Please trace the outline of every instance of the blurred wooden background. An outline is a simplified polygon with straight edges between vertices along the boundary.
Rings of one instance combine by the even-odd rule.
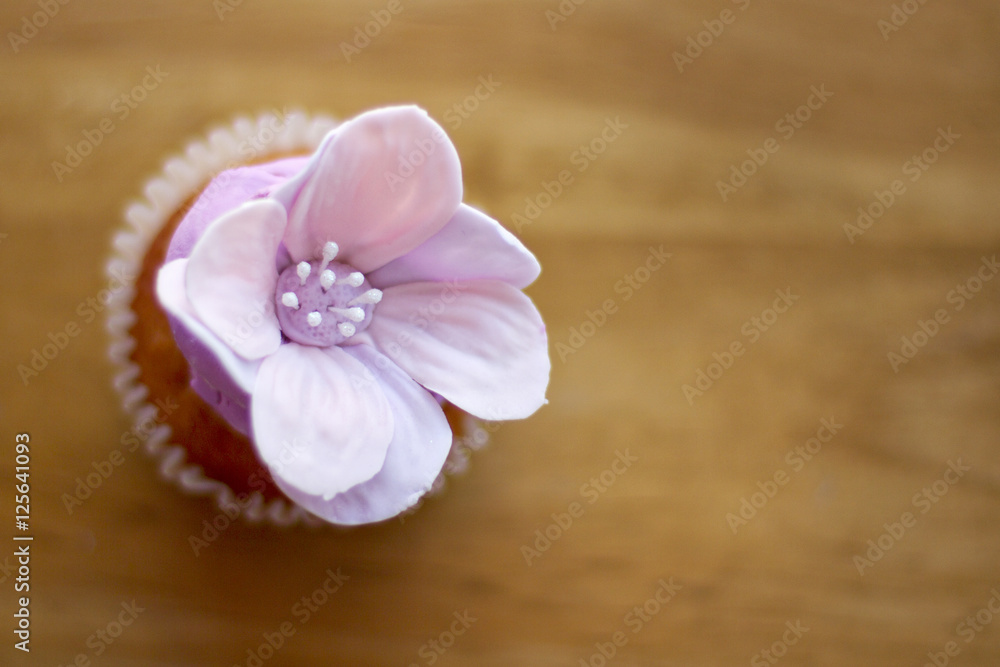
[[[0,6],[0,270],[4,279],[0,398],[4,513],[13,514],[13,437],[24,430],[32,437],[32,653],[13,651],[13,543],[1,550],[3,664],[214,665],[297,665],[601,665],[662,665],[925,665],[995,665],[1000,654],[1000,621],[988,607],[1000,582],[1000,281],[975,282],[982,263],[1000,251],[1000,9],[994,2],[775,2],[445,1],[190,0],[149,2],[13,1]],[[150,460],[135,452],[70,516],[61,499],[116,447],[129,424],[110,385],[103,324],[80,307],[106,287],[102,264],[123,209],[166,156],[209,127],[243,113],[292,106],[345,118],[372,106],[409,101],[425,106],[449,131],[463,160],[467,199],[493,213],[538,253],[544,274],[530,290],[550,328],[554,363],[549,405],[528,421],[505,424],[447,492],[407,520],[344,532],[231,525],[195,557],[189,542],[218,511],[161,483]],[[44,371],[24,384],[16,368],[71,322],[81,331]],[[894,372],[887,357],[940,309],[948,318],[911,360]],[[686,385],[737,341],[744,351],[703,395],[686,400]],[[529,225],[515,219],[563,169],[574,179]],[[885,195],[899,179],[892,205],[852,244],[844,227]],[[767,161],[723,202],[718,183],[767,145]],[[67,174],[52,166],[106,121],[100,142]],[[305,618],[299,605],[339,569],[349,579]],[[391,8],[399,11],[348,61],[342,45]],[[825,419],[843,426],[808,462],[798,454]],[[528,565],[522,548],[535,545],[538,530],[558,537]],[[660,247],[673,256],[649,276],[639,267]],[[295,630],[272,656],[260,646],[284,626]],[[765,312],[786,288],[799,298],[783,314]],[[745,526],[732,523],[744,498],[761,505]],[[550,525],[575,502],[583,511],[566,530]],[[125,603],[144,609],[127,628],[115,626]],[[858,573],[871,541],[889,548]],[[609,313],[600,328],[583,324],[609,300]],[[937,156],[934,139],[949,130],[958,136]],[[608,144],[596,141],[608,121],[621,123]],[[639,459],[615,475],[616,451]],[[812,87],[833,94],[808,108]],[[928,150],[926,171],[908,162]],[[970,300],[949,292],[968,283]],[[955,478],[948,462],[970,468]]]

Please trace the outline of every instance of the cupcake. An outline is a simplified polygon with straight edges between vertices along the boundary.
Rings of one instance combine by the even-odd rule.
[[[544,404],[550,369],[545,328],[535,305],[521,292],[541,271],[536,258],[492,217],[462,202],[463,187],[458,153],[440,126],[418,107],[373,109],[343,123],[291,113],[266,114],[214,132],[165,164],[163,174],[145,186],[146,201],[126,210],[127,229],[116,236],[108,274],[134,280],[131,289],[119,290],[108,310],[112,358],[120,369],[114,383],[135,423],[132,433],[159,462],[162,474],[189,492],[211,495],[225,512],[284,525],[299,522],[353,525],[382,521],[413,510],[427,493],[440,489],[445,472],[459,472],[468,453],[487,440],[480,422],[526,418]]]

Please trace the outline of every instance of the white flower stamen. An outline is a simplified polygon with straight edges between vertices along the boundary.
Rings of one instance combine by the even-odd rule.
[[[338,324],[338,330],[343,336],[348,338],[352,336],[356,333],[356,329],[355,325],[349,322],[342,322]]]
[[[327,308],[328,311],[337,315],[345,318],[354,322],[361,322],[365,317],[365,313],[363,309],[359,307],[341,308],[332,306]]]
[[[300,280],[300,285],[304,286],[307,279],[311,273],[311,265],[307,261],[302,261],[297,265],[296,272]]]
[[[335,242],[329,241],[324,246],[322,252],[323,261],[320,266],[320,272],[324,271],[330,262],[336,257],[339,252],[339,246]]]
[[[381,290],[375,289],[374,288],[367,291],[347,303],[350,306],[365,304],[376,304],[381,301],[383,294]]]
[[[345,278],[338,280],[339,283],[347,284],[353,287],[357,287],[361,285],[364,281],[364,275],[361,273],[356,271],[351,273]]]
[[[285,292],[282,296],[281,301],[284,306],[298,310],[300,307],[299,301],[297,295],[293,292]]]
[[[320,278],[320,283],[323,290],[326,291],[334,284],[336,280],[336,276],[332,270],[327,269],[322,271]]]
[[[318,311],[314,311],[309,313],[307,317],[307,323],[312,327],[317,327],[321,324],[322,320],[322,315]]]

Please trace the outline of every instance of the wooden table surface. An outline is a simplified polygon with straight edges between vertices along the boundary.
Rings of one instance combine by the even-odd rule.
[[[14,0],[0,5],[0,200],[2,507],[13,516],[14,438],[21,431],[31,436],[30,655],[14,650],[15,542],[1,549],[3,664],[200,665],[996,665],[1000,656],[1000,281],[994,279],[1000,247],[1000,10],[995,2],[722,0],[718,2],[451,0],[83,2]],[[233,523],[195,556],[189,542],[218,512],[207,500],[180,495],[140,451],[129,455],[85,502],[68,514],[63,497],[105,461],[130,426],[111,384],[103,324],[85,305],[107,286],[102,268],[123,209],[166,158],[209,127],[244,113],[296,107],[346,118],[372,106],[400,102],[421,104],[447,128],[463,160],[467,199],[491,212],[538,254],[544,274],[528,291],[549,324],[553,369],[548,406],[526,421],[504,424],[447,490],[406,521],[350,530],[273,528]],[[17,369],[70,324],[80,330],[37,377],[23,378]],[[83,141],[90,152],[68,171],[54,165]],[[562,173],[566,182],[552,201],[544,196]]]

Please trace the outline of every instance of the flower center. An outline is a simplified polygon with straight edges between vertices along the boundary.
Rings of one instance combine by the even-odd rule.
[[[382,298],[382,292],[371,287],[364,275],[349,265],[333,261],[339,250],[337,243],[327,242],[323,249],[323,259],[289,266],[279,275],[275,292],[276,310],[281,329],[286,337],[299,344],[326,347],[340,344],[366,328],[370,324],[374,307]]]

